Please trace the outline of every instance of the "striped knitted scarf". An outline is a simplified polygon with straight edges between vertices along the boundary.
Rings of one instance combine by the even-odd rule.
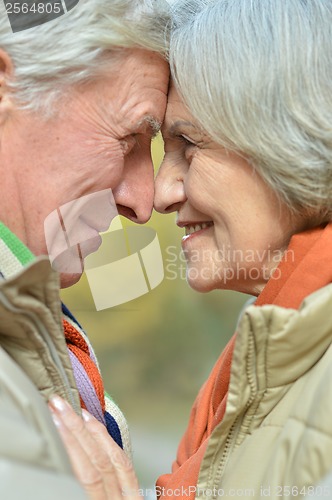
[[[123,448],[129,456],[131,452],[129,433],[126,421],[121,411],[105,391],[96,357],[86,334],[81,326],[64,304],[62,304],[63,322],[64,333],[77,387],[80,395],[81,407],[87,410],[101,422],[105,425],[109,433],[119,446]],[[30,251],[4,224],[0,222],[0,277],[8,278],[21,271],[24,266],[33,261],[35,257]]]

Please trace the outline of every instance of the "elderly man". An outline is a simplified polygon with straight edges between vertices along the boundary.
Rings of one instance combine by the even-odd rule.
[[[61,227],[64,222],[64,207],[76,200],[83,200],[84,213],[76,213],[78,204],[72,209],[70,230],[75,241],[63,262],[75,262],[74,248],[81,260],[99,246],[98,232],[104,230],[116,212],[138,223],[145,223],[150,217],[153,201],[153,170],[150,150],[151,138],[157,132],[164,117],[168,84],[168,66],[164,58],[167,11],[159,2],[127,0],[81,0],[70,12],[39,26],[13,33],[3,7],[0,13],[0,169],[1,173],[0,246],[0,497],[6,499],[19,498],[32,499],[85,498],[83,490],[73,475],[66,452],[58,436],[45,402],[54,393],[61,395],[80,414],[82,406],[102,422],[119,446],[129,453],[129,440],[125,421],[121,413],[110,400],[105,399],[103,386],[92,349],[81,327],[65,307],[61,308],[57,273],[51,268],[48,257],[39,257],[51,252],[48,239],[54,239],[52,217],[58,213]],[[78,280],[82,271],[73,264],[64,268],[60,258],[61,284],[68,287]],[[95,209],[88,210],[92,195],[96,197]]]

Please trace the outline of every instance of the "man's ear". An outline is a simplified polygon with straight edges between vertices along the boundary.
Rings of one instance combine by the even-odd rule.
[[[13,101],[12,96],[9,91],[8,85],[8,81],[13,78],[14,72],[14,66],[12,60],[6,51],[0,48],[0,126],[2,126],[4,122],[7,118],[12,107]]]

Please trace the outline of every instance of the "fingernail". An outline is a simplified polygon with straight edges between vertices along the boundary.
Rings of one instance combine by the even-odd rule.
[[[69,409],[68,408],[66,401],[57,395],[52,395],[50,398],[49,402],[50,404],[53,408],[61,413],[62,413]]]
[[[61,427],[62,423],[58,416],[54,413],[51,412],[51,414],[53,421],[56,426],[57,427]]]
[[[84,409],[82,409],[82,416],[84,420],[84,421],[89,422],[92,420],[92,417],[90,413]]]

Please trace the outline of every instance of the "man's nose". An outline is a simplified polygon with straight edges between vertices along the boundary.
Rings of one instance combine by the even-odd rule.
[[[114,197],[118,209],[118,213],[137,223],[142,224],[146,223],[150,218],[153,207],[154,191],[154,173],[151,155],[142,157],[136,155],[131,160],[127,159],[125,169],[124,175],[121,182],[113,191]]]
[[[184,186],[184,182],[183,173],[177,168],[164,160],[164,161],[160,168],[155,181],[155,190],[154,207],[158,212],[166,214],[177,211],[186,200],[186,196]]]

